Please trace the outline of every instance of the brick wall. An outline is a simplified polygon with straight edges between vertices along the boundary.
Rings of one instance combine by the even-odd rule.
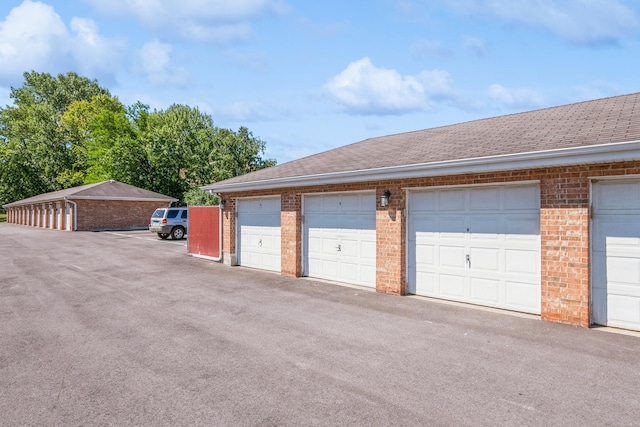
[[[114,230],[143,229],[148,227],[151,216],[155,210],[160,207],[166,207],[170,204],[166,202],[148,201],[115,201],[93,200],[76,200],[78,208],[77,219],[77,230]]]
[[[256,191],[224,194],[228,207],[223,222],[225,250],[235,252],[235,217],[229,211],[235,211],[234,202],[236,198],[281,194],[282,199],[281,230],[282,240],[282,274],[297,276],[302,274],[302,256],[301,247],[302,231],[301,214],[302,194],[329,192],[375,190],[378,201],[376,216],[377,273],[376,286],[377,291],[402,294],[406,293],[406,189],[453,185],[467,185],[529,181],[540,181],[541,294],[541,318],[545,320],[589,327],[590,279],[590,178],[611,177],[625,175],[640,175],[640,162],[632,161],[592,165],[585,165],[473,174],[452,175],[399,180],[302,187],[292,189]],[[379,206],[380,197],[387,188],[392,194],[389,209]]]

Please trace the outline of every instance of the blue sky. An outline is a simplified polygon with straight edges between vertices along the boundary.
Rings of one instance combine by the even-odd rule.
[[[65,0],[21,1],[3,0],[0,4],[0,105],[10,104],[9,88],[23,85],[22,72],[33,70],[55,74],[71,71],[95,79],[128,106],[139,100],[159,110],[176,103],[197,107],[212,116],[216,126],[235,129],[243,125],[268,144],[266,156],[284,162],[371,137],[421,129],[591,99],[640,91],[640,0],[321,0]]]

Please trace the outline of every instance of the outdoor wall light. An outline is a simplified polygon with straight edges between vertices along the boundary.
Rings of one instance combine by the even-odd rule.
[[[388,207],[391,194],[392,193],[388,190],[386,190],[382,195],[380,201],[381,206],[384,207]]]
[[[226,200],[224,199],[220,199],[219,204],[220,209],[223,210],[224,210],[226,204]]]

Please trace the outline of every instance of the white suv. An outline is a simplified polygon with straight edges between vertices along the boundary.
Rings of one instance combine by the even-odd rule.
[[[170,236],[175,240],[181,240],[187,233],[188,208],[184,207],[178,207],[176,208],[158,208],[153,214],[150,221],[149,231],[156,233],[162,239],[166,239]]]

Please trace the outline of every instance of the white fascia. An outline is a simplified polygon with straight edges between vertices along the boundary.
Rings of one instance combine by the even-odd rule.
[[[627,142],[522,153],[445,161],[410,165],[300,176],[218,185],[214,183],[200,188],[206,191],[221,192],[231,192],[316,185],[339,184],[380,180],[403,179],[445,175],[454,175],[470,173],[479,173],[572,165],[621,161],[640,160],[640,141]]]

